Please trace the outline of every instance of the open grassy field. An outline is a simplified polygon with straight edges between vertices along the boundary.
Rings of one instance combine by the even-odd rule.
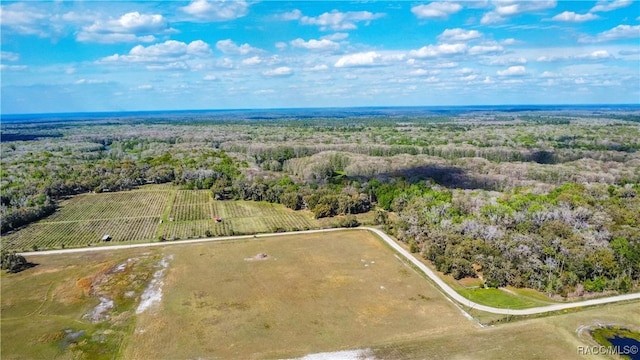
[[[113,243],[124,242],[143,242],[156,241],[161,237],[167,240],[173,240],[203,237],[299,230],[316,228],[321,225],[307,212],[296,212],[277,204],[241,201],[214,201],[208,191],[177,190],[176,188],[151,185],[137,190],[117,193],[83,194],[62,202],[58,211],[46,218],[2,237],[2,247],[9,250],[26,251],[50,249],[103,245],[101,238],[105,235],[111,235]],[[223,222],[216,222],[215,217],[221,217]]]
[[[164,251],[174,256],[165,283],[165,299],[156,313],[148,312],[139,317],[133,337],[125,353],[127,358],[288,358],[322,351],[357,348],[384,341],[405,340],[446,330],[457,331],[473,329],[474,324],[461,316],[459,310],[443,297],[425,280],[393,255],[379,239],[366,231],[350,231],[331,234],[310,234],[246,241],[173,247]],[[246,260],[265,252],[269,257],[264,260]]]
[[[426,280],[394,255],[386,245],[372,234],[362,231],[299,235],[131,250],[29,257],[37,266],[18,274],[1,274],[1,334],[3,359],[38,358],[124,358],[151,359],[220,358],[290,358],[312,353],[369,348],[369,354],[382,359],[430,358],[511,359],[585,358],[578,353],[578,346],[596,345],[577,330],[583,326],[599,323],[638,327],[640,323],[640,308],[637,303],[610,305],[486,327],[466,318]],[[153,278],[163,285],[161,302],[136,315],[142,291]],[[100,296],[113,300],[115,306],[95,323],[85,316],[101,302]],[[156,277],[160,259],[166,260],[168,266],[163,276]],[[256,259],[255,254],[267,254],[266,259]]]

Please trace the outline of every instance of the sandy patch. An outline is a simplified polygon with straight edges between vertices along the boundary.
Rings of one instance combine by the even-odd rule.
[[[352,350],[332,352],[327,352],[311,354],[306,355],[301,358],[296,359],[298,360],[371,360],[375,359],[374,355],[370,349],[360,349],[358,350]]]
[[[114,301],[106,297],[99,297],[100,303],[95,307],[88,313],[82,317],[88,319],[93,323],[97,323],[110,318],[109,314],[110,310],[114,308]]]
[[[158,303],[162,300],[162,288],[164,284],[164,276],[169,265],[169,261],[173,259],[172,254],[160,260],[157,265],[160,269],[155,272],[151,281],[141,296],[141,300],[136,310],[136,314],[140,314]]]

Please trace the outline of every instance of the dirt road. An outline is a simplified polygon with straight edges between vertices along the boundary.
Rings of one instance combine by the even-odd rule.
[[[118,245],[82,248],[75,249],[55,250],[21,253],[25,256],[36,255],[50,255],[97,251],[109,251],[134,248],[181,245],[217,241],[228,241],[245,239],[317,233],[348,230],[355,231],[370,231],[376,234],[397,252],[404,257],[432,280],[446,296],[454,300],[461,305],[489,313],[511,315],[532,315],[568,309],[640,299],[640,293],[635,293],[568,303],[562,303],[526,309],[516,309],[498,308],[482,305],[469,300],[459,294],[424,264],[417,259],[383,231],[373,228],[362,227],[354,229],[328,229],[281,233],[205,238],[172,242],[164,242],[126,245]]]

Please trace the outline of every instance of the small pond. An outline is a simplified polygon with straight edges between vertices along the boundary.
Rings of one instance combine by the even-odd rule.
[[[614,348],[616,353],[628,359],[635,360],[640,360],[640,332],[634,331],[628,329],[612,326],[604,327],[591,330],[591,333],[593,337],[600,345]]]

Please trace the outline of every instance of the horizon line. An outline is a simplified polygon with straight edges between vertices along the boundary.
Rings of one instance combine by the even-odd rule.
[[[75,115],[79,116],[86,115],[115,114],[171,113],[190,112],[217,112],[258,111],[322,110],[339,110],[362,109],[445,109],[468,108],[489,108],[494,107],[498,108],[509,107],[602,107],[613,107],[617,106],[630,107],[636,107],[640,108],[640,103],[579,103],[573,104],[569,103],[565,104],[525,104],[484,104],[462,105],[386,105],[367,106],[303,107],[243,108],[222,108],[200,109],[165,109],[143,110],[111,110],[89,111],[51,112],[25,113],[0,113],[0,118],[5,117],[34,116],[64,116]]]

